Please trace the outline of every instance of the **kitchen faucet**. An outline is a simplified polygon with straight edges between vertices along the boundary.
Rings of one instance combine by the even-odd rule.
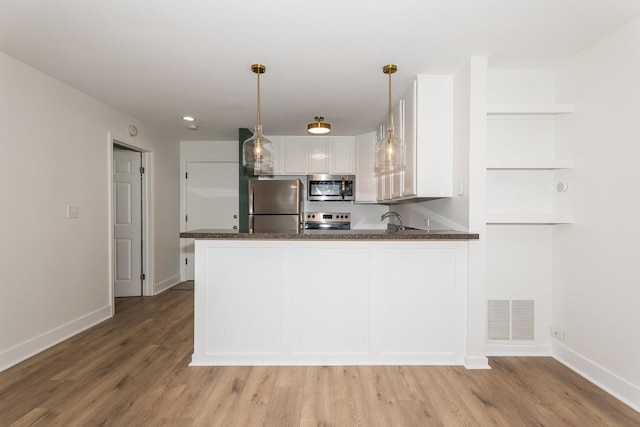
[[[383,221],[385,218],[392,217],[396,218],[396,223],[390,223],[388,224],[396,228],[394,231],[402,230],[405,230],[405,227],[403,225],[403,220],[401,216],[401,215],[394,211],[388,211],[382,215],[380,220]]]

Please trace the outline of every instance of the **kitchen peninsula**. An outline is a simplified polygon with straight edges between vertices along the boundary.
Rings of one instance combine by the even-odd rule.
[[[469,240],[479,239],[478,234],[449,231],[406,230],[395,232],[381,230],[307,231],[299,233],[244,233],[226,230],[196,230],[180,233],[181,238],[195,238],[195,320],[193,365],[268,365],[439,364],[468,365],[466,356],[467,257]]]

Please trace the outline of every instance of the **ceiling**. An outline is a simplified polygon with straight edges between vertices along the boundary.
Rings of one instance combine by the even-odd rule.
[[[272,0],[268,1],[246,0],[64,0],[0,0],[0,50],[15,58],[110,105],[179,140],[236,140],[239,127],[254,128],[256,120],[256,74],[251,72],[251,63],[263,63],[268,70],[261,76],[262,124],[266,135],[302,135],[315,115],[323,115],[332,125],[334,135],[355,135],[373,130],[386,117],[388,85],[382,66],[392,62],[399,66],[393,77],[394,96],[400,94],[418,74],[452,74],[472,56],[488,56],[490,68],[553,68],[607,34],[640,15],[640,0]],[[182,115],[196,116],[199,131],[187,131]]]

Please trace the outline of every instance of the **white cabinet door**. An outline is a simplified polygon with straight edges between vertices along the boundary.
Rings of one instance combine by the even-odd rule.
[[[375,158],[375,147],[377,132],[370,132],[370,133],[359,135],[355,138],[355,146],[356,158],[355,173],[356,177],[355,184],[355,203],[376,203],[376,189]]]
[[[404,140],[405,126],[405,103],[403,99],[400,99],[396,107],[392,110],[395,136]],[[389,179],[391,180],[391,187],[389,191],[391,195],[391,199],[399,199],[403,196],[404,180],[404,171],[397,171],[389,175]],[[406,151],[405,153],[405,162],[406,160]]]
[[[376,200],[379,202],[385,202],[392,201],[393,193],[393,175],[387,172],[382,173],[377,171],[376,176]]]
[[[416,154],[416,197],[452,197],[452,190],[453,99],[453,85],[451,76],[432,76],[420,75],[418,79],[416,94]]]
[[[417,195],[416,182],[416,129],[416,80],[403,95],[404,107],[404,120],[403,137],[406,148],[406,157],[405,168],[403,174],[401,197],[411,197]]]
[[[284,137],[278,136],[274,137],[270,136],[268,138],[272,141],[273,145],[274,157],[273,167],[269,175],[283,175],[285,168],[285,156],[284,158],[285,150],[285,144]]]
[[[330,147],[330,138],[326,137],[320,137],[316,136],[306,138],[308,160],[307,158],[308,166],[306,171],[310,174],[324,174],[329,173]]]
[[[307,147],[305,137],[285,137],[284,154],[284,175],[307,175]]]
[[[349,175],[354,174],[356,169],[355,164],[355,139],[352,137],[333,137],[331,141],[330,151],[331,155],[331,168],[330,170],[332,174],[341,175]]]
[[[376,187],[378,188],[377,199],[381,201],[391,201],[419,197],[432,198],[452,196],[452,137],[453,127],[452,80],[450,76],[418,76],[418,80],[413,83],[393,110],[396,133],[403,138],[406,146],[404,171],[390,175],[378,175]]]

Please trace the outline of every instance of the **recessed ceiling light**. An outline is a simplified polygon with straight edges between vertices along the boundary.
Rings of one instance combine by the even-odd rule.
[[[186,121],[192,122],[196,120],[194,117],[190,116],[183,116],[182,119]]]
[[[187,125],[187,127],[189,130],[194,130],[194,131],[199,129],[199,126],[196,124],[191,124]]]

